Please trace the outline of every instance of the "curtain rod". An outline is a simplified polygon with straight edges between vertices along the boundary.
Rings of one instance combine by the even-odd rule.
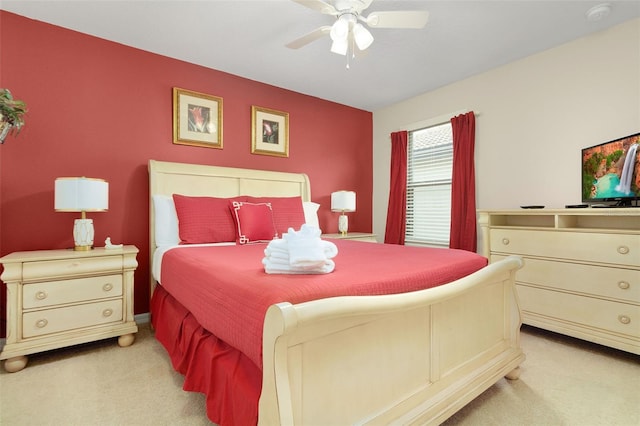
[[[418,122],[413,123],[403,126],[403,128],[396,128],[393,132],[405,130],[410,131],[430,127],[448,122],[452,118],[472,111],[468,109],[464,110],[459,110],[455,112],[441,115],[440,116]],[[475,118],[482,114],[478,111],[473,111]]]

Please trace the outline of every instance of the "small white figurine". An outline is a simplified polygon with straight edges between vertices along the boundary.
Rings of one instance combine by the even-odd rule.
[[[111,249],[122,248],[123,246],[123,244],[119,244],[115,245],[111,243],[111,241],[110,237],[107,237],[105,241],[105,248],[107,249]]]

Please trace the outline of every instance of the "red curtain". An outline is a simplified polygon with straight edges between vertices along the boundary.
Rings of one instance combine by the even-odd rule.
[[[387,218],[384,243],[395,244],[404,245],[405,239],[407,170],[407,151],[408,131],[391,132],[391,160],[389,201],[387,214]]]
[[[453,137],[453,158],[451,211],[450,248],[462,249],[475,252],[477,248],[475,185],[474,151],[475,139],[475,116],[473,112],[471,112],[451,118]]]

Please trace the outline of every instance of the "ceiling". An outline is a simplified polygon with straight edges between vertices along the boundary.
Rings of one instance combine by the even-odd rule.
[[[188,1],[148,0],[102,0],[66,1],[0,0],[0,8],[24,16],[177,59],[369,111],[375,111],[412,97],[640,16],[640,0],[608,1],[612,12],[604,19],[592,23],[584,16],[587,10],[604,1],[568,0],[557,1],[525,0],[496,1],[476,0],[403,1],[375,0],[363,15],[380,10],[429,10],[429,21],[424,29],[370,29],[375,41],[365,54],[352,59],[347,70],[347,58],[330,52],[330,37],[325,37],[297,50],[288,49],[285,44],[323,25],[331,25],[336,18],[312,10],[290,0],[210,0]]]

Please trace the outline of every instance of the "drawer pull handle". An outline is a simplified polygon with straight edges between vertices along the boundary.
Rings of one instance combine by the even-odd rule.
[[[620,315],[619,314],[618,319],[622,324],[629,324],[631,321],[630,317],[629,317],[625,315]]]
[[[109,317],[113,314],[113,310],[111,309],[105,309],[102,314],[104,318],[105,317]]]
[[[629,252],[629,248],[626,246],[619,246],[617,250],[620,254],[628,254]]]
[[[112,290],[113,289],[113,285],[111,283],[107,283],[103,285],[103,291],[108,292]]]
[[[35,296],[37,300],[42,300],[46,299],[48,295],[47,294],[45,291],[38,291]]]
[[[503,237],[502,242],[504,245],[509,245],[510,241],[508,238],[504,238]]]
[[[618,287],[621,289],[625,290],[630,288],[630,284],[628,282],[624,281],[620,281],[618,284]]]
[[[48,321],[45,319],[41,319],[37,321],[35,325],[36,325],[37,328],[43,328],[47,326],[48,325]]]

